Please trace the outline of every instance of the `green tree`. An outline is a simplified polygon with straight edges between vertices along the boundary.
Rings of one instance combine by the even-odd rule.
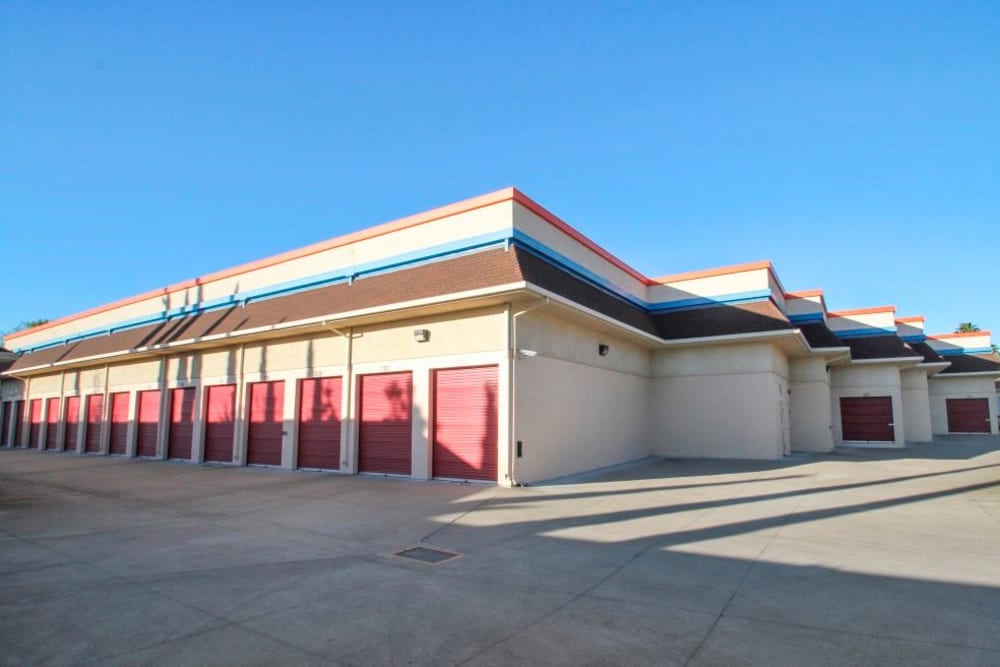
[[[978,332],[982,330],[975,324],[971,322],[961,322],[955,329],[955,333],[963,333]]]
[[[2,347],[4,343],[3,336],[13,333],[28,329],[48,323],[50,320],[46,318],[41,318],[39,319],[25,320],[0,336],[0,347]]]

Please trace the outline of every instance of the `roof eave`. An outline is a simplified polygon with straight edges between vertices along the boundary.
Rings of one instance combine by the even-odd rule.
[[[358,319],[446,304],[480,300],[487,298],[516,293],[526,288],[528,283],[521,281],[492,287],[456,293],[440,297],[434,297],[340,313],[335,313],[249,329],[175,341],[169,343],[129,349],[17,369],[13,372],[7,371],[0,373],[0,377],[18,378],[39,375],[51,370],[90,366],[120,359],[148,358],[175,353],[183,348],[206,347],[219,347],[228,342],[245,342],[259,339],[274,338],[276,334],[289,333],[329,324],[347,326]]]

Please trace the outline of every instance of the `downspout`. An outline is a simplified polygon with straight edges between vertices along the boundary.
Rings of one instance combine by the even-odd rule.
[[[246,421],[247,410],[245,404],[244,359],[245,361],[245,342],[240,344],[239,351],[239,359],[237,367],[236,380],[237,395],[236,397],[235,406],[239,413],[239,418],[237,422],[239,427],[236,431],[235,436],[237,440],[233,447],[234,456],[240,465],[245,465],[245,451],[244,453],[246,439],[245,434],[247,430]]]
[[[342,390],[346,393],[344,399],[350,411],[354,399],[353,394],[353,327],[348,327],[345,332],[327,324],[327,320],[323,320],[320,326],[346,339],[347,345],[345,365],[345,376]],[[349,465],[350,458],[343,455],[350,450],[353,455],[354,445],[355,419],[349,418],[345,413],[342,417],[346,423],[346,428],[341,449],[341,471]]]
[[[508,384],[509,426],[508,453],[508,467],[507,478],[513,486],[520,486],[515,473],[517,452],[516,447],[517,438],[516,427],[516,405],[515,396],[517,357],[518,353],[517,338],[517,318],[538,308],[549,303],[549,297],[543,297],[542,301],[536,303],[529,307],[512,314],[509,301],[506,308],[508,315],[508,352],[509,374],[510,380]]]

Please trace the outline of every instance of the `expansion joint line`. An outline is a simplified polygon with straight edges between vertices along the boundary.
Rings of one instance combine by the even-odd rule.
[[[771,545],[792,517],[796,514],[803,500],[801,496],[790,511],[785,515],[781,524],[774,533],[760,549],[746,568],[723,607],[710,627],[684,663],[685,667],[687,667],[701,651],[705,644],[729,609],[752,570],[760,560],[761,556]],[[755,478],[759,479],[763,473]]]

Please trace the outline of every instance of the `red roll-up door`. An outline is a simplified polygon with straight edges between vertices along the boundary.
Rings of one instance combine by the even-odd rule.
[[[891,397],[844,397],[840,399],[843,437],[845,441],[890,442],[895,441],[893,411]]]
[[[93,394],[86,397],[86,416],[85,453],[95,453],[100,452],[101,446],[101,431],[104,402],[104,397],[100,394]]]
[[[235,429],[235,412],[236,384],[211,386],[207,387],[204,461],[231,463],[233,459],[233,445]]]
[[[298,424],[298,467],[335,470],[340,469],[341,401],[342,380],[338,377],[302,379],[299,384],[299,398],[300,406]]]
[[[497,481],[498,431],[498,370],[496,366],[435,370],[433,377],[433,475],[437,477]]]
[[[111,405],[109,448],[109,453],[117,455],[123,455],[127,453],[128,439],[128,429],[130,405],[130,394],[126,392],[119,392],[110,395]]]
[[[48,398],[46,408],[46,427],[44,448],[48,450],[53,450],[58,448],[58,434],[59,420],[60,398]]]
[[[0,416],[0,428],[3,428],[0,432],[0,446],[7,446],[11,437],[10,433],[11,417],[13,410],[13,402],[2,402],[0,405],[0,412],[2,412],[2,416]]]
[[[975,398],[971,399],[946,399],[946,407],[949,433],[991,433],[991,426],[989,412],[989,400],[985,398]]]
[[[283,432],[283,421],[284,381],[269,381],[249,384],[249,394],[250,408],[247,450],[247,464],[281,466]]]
[[[195,387],[175,388],[171,393],[171,408],[170,427],[168,441],[168,459],[191,460],[194,418]]]
[[[412,374],[408,372],[360,376],[359,407],[360,420],[359,437],[359,457],[358,468],[360,472],[408,475],[412,474],[411,460],[412,442]]]
[[[138,397],[136,452],[136,457],[156,457],[160,406],[160,390],[149,390],[139,392]]]
[[[41,399],[32,399],[29,403],[29,422],[28,447],[33,448],[39,445],[38,441],[41,431],[43,403]]]
[[[72,396],[65,399],[64,414],[63,419],[65,423],[63,443],[63,450],[76,452],[79,432],[80,412],[80,396]]]
[[[23,434],[25,421],[24,412],[24,400],[18,400],[13,402],[14,408],[13,419],[15,420],[14,431],[14,440],[11,446],[20,447],[23,445]]]

